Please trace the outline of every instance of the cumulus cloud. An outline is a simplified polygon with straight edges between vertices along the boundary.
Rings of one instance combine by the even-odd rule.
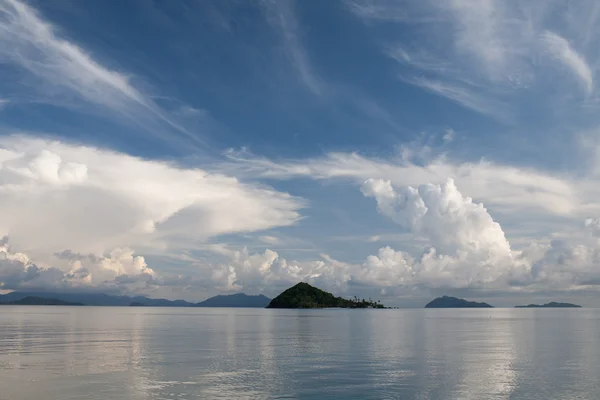
[[[114,250],[109,254],[104,256],[84,255],[67,251],[56,254],[61,258],[68,260],[67,268],[59,268],[52,266],[38,264],[26,254],[22,252],[13,251],[10,246],[8,237],[4,237],[0,243],[0,290],[64,290],[81,289],[114,290],[132,292],[160,284],[157,274],[147,265],[143,256],[135,255],[131,249],[123,248]]]
[[[380,257],[371,258],[372,265],[388,265],[393,262],[410,267],[406,271],[415,272],[422,279],[466,286],[475,283],[491,282],[510,272],[514,264],[512,251],[501,227],[481,204],[474,203],[471,198],[463,196],[451,179],[440,185],[422,185],[417,188],[407,187],[397,191],[389,181],[370,179],[363,184],[362,191],[365,196],[375,198],[379,211],[415,235],[425,237],[432,247],[422,255],[417,265],[402,253],[395,253],[388,249],[381,252]]]
[[[584,220],[584,225],[587,230],[592,233],[593,236],[600,237],[600,218],[588,218]]]
[[[317,261],[293,262],[287,260],[274,251],[267,250],[263,253],[250,254],[245,250],[230,253],[231,262],[220,265],[214,270],[212,278],[224,289],[236,291],[246,287],[258,288],[300,281],[317,282],[327,288],[336,288],[342,292],[351,284],[381,289],[418,286],[434,288],[479,288],[484,286],[508,289],[510,281],[525,280],[529,275],[529,266],[518,253],[514,254],[500,226],[483,206],[462,195],[452,180],[440,185],[422,185],[416,188],[406,187],[397,190],[389,181],[370,179],[363,184],[362,191],[365,196],[375,198],[380,212],[400,225],[414,236],[425,236],[430,246],[417,256],[385,246],[377,254],[368,256],[363,263],[354,264],[337,261],[326,255]]]
[[[240,291],[243,287],[257,292],[275,288],[282,288],[301,281],[306,281],[326,288],[343,290],[351,279],[350,271],[351,265],[333,259],[323,253],[320,260],[298,261],[291,261],[281,256],[275,251],[267,249],[262,253],[251,253],[245,248],[241,250],[231,251],[228,255],[229,260],[217,265],[213,266],[211,278],[219,289],[227,291]]]
[[[198,242],[220,234],[255,231],[294,224],[299,218],[298,209],[304,205],[302,200],[260,185],[243,183],[236,179],[220,174],[212,174],[199,169],[185,169],[163,162],[145,160],[106,150],[28,137],[2,137],[0,143],[0,231],[9,235],[14,246],[41,251],[51,254],[69,249],[74,252],[103,254],[121,246],[137,249],[188,245],[181,238]]]
[[[469,198],[462,195],[452,180],[440,185],[422,185],[417,188],[406,187],[396,190],[389,181],[369,179],[362,186],[364,196],[375,198],[379,211],[415,235],[424,236],[432,246],[417,257],[385,247],[379,250],[378,255],[369,256],[361,268],[363,273],[356,276],[379,286],[416,284],[431,287],[453,287],[457,288],[486,287],[498,290],[576,290],[600,284],[600,271],[597,267],[600,257],[600,243],[595,239],[586,240],[582,243],[571,243],[565,240],[554,240],[547,244],[535,243],[520,251],[513,251],[501,227],[491,216],[482,204],[476,204]],[[595,236],[599,220],[590,218],[585,221],[585,226]]]

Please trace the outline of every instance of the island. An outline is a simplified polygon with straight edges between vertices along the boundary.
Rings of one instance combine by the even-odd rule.
[[[266,308],[275,309],[308,309],[317,308],[321,309],[326,308],[350,308],[354,309],[361,308],[375,308],[382,309],[386,307],[379,303],[368,300],[355,298],[353,299],[347,299],[340,297],[336,297],[331,293],[324,291],[304,282],[301,282],[286,290],[272,300]]]
[[[579,305],[568,303],[552,302],[540,305],[536,304],[523,305],[519,306],[515,306],[515,308],[581,308],[581,306]]]
[[[443,296],[435,299],[428,303],[424,308],[493,308],[493,306],[483,302],[468,301],[464,299],[447,296]]]
[[[261,294],[259,295],[247,295],[244,293],[235,293],[237,294],[223,295],[218,295],[193,305],[193,307],[224,307],[247,308],[264,308],[270,304],[271,299]]]
[[[33,296],[29,296],[24,298],[17,300],[1,303],[0,305],[37,305],[60,306],[83,306],[83,304],[81,303],[70,302],[52,298],[46,298]]]

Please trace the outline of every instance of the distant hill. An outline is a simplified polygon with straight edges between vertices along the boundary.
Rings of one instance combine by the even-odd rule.
[[[307,283],[301,282],[284,291],[270,302],[267,308],[288,308],[292,309],[301,308],[386,308],[382,305],[371,301],[359,300],[358,299],[352,300],[336,297],[332,294],[312,286]]]
[[[4,295],[0,295],[0,303],[6,303],[20,300],[29,297],[49,298],[74,303],[80,303],[85,305],[98,306],[128,306],[134,302],[148,306],[161,307],[182,307],[191,306],[193,303],[181,300],[152,299],[141,296],[132,297],[126,296],[114,296],[101,293],[69,292],[64,293],[56,292],[12,292]]]
[[[464,299],[457,298],[448,296],[443,296],[435,299],[428,303],[424,308],[493,308],[493,306],[483,302],[478,302],[468,301]]]
[[[236,293],[238,294],[224,295],[218,295],[193,305],[195,307],[237,307],[260,308],[265,308],[271,301],[271,299],[261,294],[259,295],[247,295],[243,293]]]
[[[552,302],[540,305],[536,304],[532,304],[520,306],[516,306],[515,308],[582,308],[580,307],[582,306],[573,304],[567,303]]]
[[[142,303],[136,302],[131,302],[129,306],[134,307],[146,307],[147,305]]]
[[[77,303],[65,301],[53,298],[46,298],[33,296],[29,296],[18,300],[14,300],[9,302],[4,302],[0,303],[0,305],[38,305],[61,306],[83,306],[83,303]]]

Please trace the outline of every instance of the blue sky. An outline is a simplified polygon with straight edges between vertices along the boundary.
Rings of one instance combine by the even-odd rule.
[[[235,291],[271,294],[302,279],[341,294],[361,293],[380,297],[392,304],[413,304],[438,293],[457,293],[480,298],[559,297],[594,303],[600,275],[598,176],[598,113],[600,105],[596,82],[600,7],[595,1],[505,2],[497,0],[392,1],[376,0],[318,1],[136,1],[106,2],[0,0],[0,178],[1,290],[47,289],[108,291],[194,299]]]

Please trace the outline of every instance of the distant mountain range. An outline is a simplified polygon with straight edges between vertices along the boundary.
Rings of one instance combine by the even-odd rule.
[[[61,300],[52,298],[46,298],[31,296],[27,296],[27,297],[17,300],[6,302],[0,302],[0,305],[38,305],[61,306],[82,306],[82,303],[75,303]]]
[[[169,307],[181,307],[192,306],[193,303],[181,300],[177,300],[173,301],[165,299],[152,299],[142,296],[128,297],[130,296],[116,296],[99,293],[73,292],[12,292],[4,295],[0,295],[0,303],[4,303],[16,301],[29,297],[35,297],[40,298],[53,299],[92,306],[128,306],[132,303],[140,303],[148,306]]]
[[[582,308],[580,307],[582,306],[569,303],[550,302],[545,304],[540,305],[536,304],[532,304],[521,306],[517,306],[514,308]]]
[[[217,295],[194,305],[194,307],[244,307],[265,308],[271,301],[271,299],[263,295],[247,295],[243,293],[236,293],[238,294],[224,295]]]
[[[153,299],[142,296],[117,296],[100,293],[70,292],[63,293],[59,292],[12,292],[4,295],[0,295],[0,304],[22,304],[23,299],[30,298],[35,299],[41,305],[49,301],[77,304],[92,306],[139,306],[162,307],[259,307],[263,308],[267,306],[271,300],[267,297],[263,295],[252,296],[241,293],[226,295],[219,295],[208,299],[199,303],[192,303],[187,301],[181,300]]]
[[[300,283],[283,292],[273,300],[263,295],[248,295],[241,293],[226,295],[218,295],[198,303],[194,303],[182,300],[155,299],[139,296],[134,297],[109,295],[103,293],[69,292],[13,292],[0,296],[0,305],[81,305],[94,306],[181,307],[221,307],[244,308],[360,308],[386,308],[379,303],[356,299],[346,299],[335,296],[305,283]],[[490,304],[470,301],[455,297],[443,296],[435,299],[428,303],[424,308],[494,308]],[[542,305],[534,304],[516,306],[516,308],[581,308],[581,306],[568,303],[551,302]]]
[[[493,306],[483,302],[478,302],[468,301],[464,299],[447,296],[443,296],[435,299],[428,303],[424,308],[493,308]]]

